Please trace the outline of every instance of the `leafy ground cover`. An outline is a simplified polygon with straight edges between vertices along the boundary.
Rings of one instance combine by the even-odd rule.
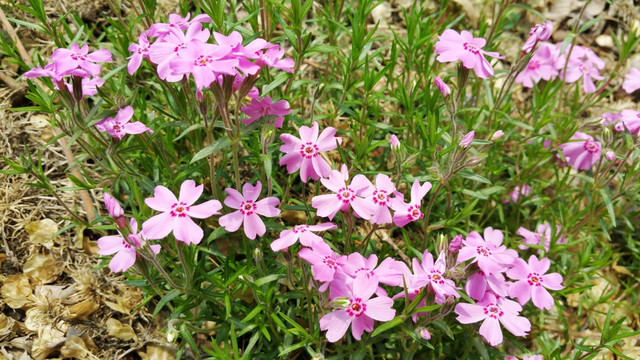
[[[340,358],[542,359],[639,358],[638,320],[638,154],[637,71],[638,12],[631,1],[535,4],[511,2],[394,2],[344,1],[324,4],[309,1],[185,2],[61,2],[54,6],[33,0],[3,5],[1,138],[4,159],[0,189],[3,246],[0,281],[0,357],[9,359]]]

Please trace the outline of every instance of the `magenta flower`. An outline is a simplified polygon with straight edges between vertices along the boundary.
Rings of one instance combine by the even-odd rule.
[[[274,217],[279,215],[280,211],[277,207],[280,202],[278,198],[274,197],[268,197],[261,200],[257,201],[262,189],[261,181],[257,181],[256,186],[246,183],[243,187],[242,194],[235,189],[229,188],[225,190],[229,196],[224,201],[225,205],[231,208],[239,210],[232,213],[227,214],[219,218],[219,224],[224,227],[229,232],[236,232],[244,222],[244,232],[248,238],[254,240],[256,235],[261,236],[266,232],[266,227],[259,215],[267,217]]]
[[[149,50],[150,44],[148,40],[148,31],[147,31],[139,35],[138,43],[133,43],[129,45],[128,50],[133,54],[127,58],[131,60],[129,60],[127,68],[130,75],[134,74],[140,66],[143,58],[149,59]]]
[[[270,47],[262,54],[258,58],[256,63],[261,67],[266,66],[272,68],[276,68],[282,70],[286,72],[293,73],[293,68],[295,64],[294,60],[289,58],[283,58],[284,54],[284,49],[280,49],[279,45],[275,44]]]
[[[393,300],[388,297],[380,296],[371,299],[378,286],[378,280],[376,276],[369,277],[362,274],[355,279],[351,288],[345,284],[338,293],[338,297],[344,298],[342,301],[334,300],[334,303],[341,305],[339,309],[323,316],[319,321],[321,330],[327,330],[326,337],[331,342],[335,342],[342,338],[351,324],[351,333],[356,340],[360,340],[364,331],[373,332],[374,320],[383,321],[389,321],[393,319],[396,311],[392,308],[393,304]]]
[[[625,75],[625,79],[622,85],[623,90],[629,94],[634,92],[640,88],[640,70],[636,68],[631,68],[628,74]]]
[[[548,221],[537,225],[536,232],[533,232],[523,227],[519,228],[516,233],[521,236],[524,237],[523,242],[527,244],[534,245],[540,245],[544,246],[545,251],[549,252],[551,241],[551,227]],[[561,236],[558,236],[561,232],[561,227],[558,225],[556,225],[556,234],[558,238],[556,244],[566,243],[566,239]],[[523,244],[519,245],[519,249],[524,250],[528,249],[529,247]]]
[[[469,277],[465,284],[465,290],[468,295],[475,300],[479,300],[483,299],[487,291],[491,291],[497,295],[504,297],[507,296],[508,289],[508,285],[502,273],[495,273],[487,276],[482,270],[479,270]]]
[[[508,249],[502,243],[504,236],[500,230],[495,230],[491,227],[484,229],[484,238],[477,232],[470,232],[463,242],[465,246],[458,252],[457,264],[473,258],[472,264],[477,262],[480,269],[487,275],[505,271],[512,264],[518,256],[516,250]]]
[[[298,256],[308,262],[312,265],[314,280],[326,283],[326,285],[333,280],[337,272],[344,263],[344,257],[339,257],[323,240],[314,240],[311,245],[311,248],[303,248],[298,252]],[[321,291],[326,290],[326,286],[321,287]]]
[[[451,241],[449,245],[449,249],[448,249],[450,254],[456,254],[463,246],[463,236],[459,234],[458,233]]]
[[[522,47],[522,51],[525,53],[531,52],[535,47],[537,43],[548,40],[552,33],[553,29],[553,25],[552,21],[548,20],[545,23],[536,25],[530,30],[529,35],[530,36]]]
[[[187,59],[187,48],[191,53],[191,55],[195,54],[200,49],[204,47],[206,42],[211,35],[208,29],[202,30],[202,24],[199,22],[193,22],[188,28],[185,34],[180,29],[171,28],[168,34],[151,45],[149,49],[149,58],[153,63],[158,65],[157,71],[160,78],[172,82],[180,81],[185,75],[175,73],[171,65],[174,60],[179,59]]]
[[[514,202],[515,203],[519,201],[520,197],[520,196],[527,197],[531,192],[531,188],[529,185],[525,184],[520,184],[522,185],[516,185],[513,190],[504,201],[505,204],[510,202],[510,200]]]
[[[149,28],[149,32],[150,36],[158,37],[161,39],[168,34],[173,30],[186,30],[194,23],[207,23],[212,21],[208,15],[204,14],[197,15],[193,19],[189,20],[190,16],[190,13],[186,13],[188,14],[183,18],[178,14],[170,14],[168,17],[170,23],[155,23]]]
[[[564,156],[568,162],[570,164],[577,170],[588,170],[601,158],[601,145],[599,141],[594,141],[593,137],[581,132],[576,132],[571,138],[571,140],[578,140],[562,144],[558,147],[562,150]]]
[[[319,127],[316,121],[312,127],[302,126],[299,128],[300,138],[294,136],[289,134],[281,134],[280,139],[285,143],[280,147],[280,151],[286,153],[281,159],[279,163],[281,166],[286,164],[288,173],[291,174],[300,169],[300,177],[303,182],[306,182],[310,176],[314,181],[322,177],[329,177],[331,174],[331,167],[327,161],[320,156],[320,152],[325,152],[335,149],[342,141],[341,137],[335,137],[336,129],[331,127],[325,128],[318,137]]]
[[[122,235],[118,236],[105,236],[98,239],[97,244],[99,248],[98,255],[107,255],[116,254],[109,263],[110,269],[114,272],[126,271],[134,264],[137,256],[137,251],[145,246],[145,236],[144,231],[138,232],[138,226],[135,218],[130,218],[130,228],[131,232],[128,236],[127,242]],[[158,254],[160,250],[160,245],[149,245],[149,247],[154,254]]]
[[[400,142],[398,138],[395,134],[392,134],[389,139],[389,143],[391,148],[394,149],[398,149],[400,146]]]
[[[475,131],[471,131],[467,133],[460,142],[459,145],[460,146],[464,148],[466,148],[471,145],[475,135]]]
[[[555,65],[558,50],[556,46],[546,43],[542,43],[535,52],[526,66],[516,77],[515,82],[519,83],[528,88],[532,88],[534,83],[537,83],[541,80],[548,81],[558,76],[559,71]]]
[[[455,306],[455,311],[458,315],[457,320],[463,324],[468,324],[483,321],[480,327],[479,332],[493,347],[503,342],[503,335],[500,326],[501,323],[508,331],[517,336],[526,336],[528,331],[530,331],[531,325],[528,319],[518,315],[522,309],[517,303],[504,299],[497,299],[495,295],[487,293],[483,300],[475,304],[459,303]]]
[[[566,57],[570,49],[565,49],[565,53],[561,54],[556,61],[556,69],[561,70],[559,77],[568,83],[573,83],[583,77],[583,88],[586,93],[592,93],[596,91],[594,80],[602,80],[604,77],[600,75],[598,70],[604,68],[605,64],[591,49],[579,46],[574,46],[567,64]],[[566,74],[563,73],[566,62]]]
[[[308,247],[312,246],[313,241],[322,241],[321,237],[312,232],[330,230],[338,228],[337,226],[330,222],[314,225],[297,225],[290,229],[284,230],[280,233],[280,237],[271,243],[271,247],[273,251],[278,251],[285,250],[299,240],[302,245]]]
[[[93,96],[97,94],[97,88],[103,85],[104,81],[99,77],[83,77],[81,81],[82,89],[82,96]],[[70,93],[73,93],[73,87],[72,83],[64,83],[68,89]],[[53,88],[58,88],[57,83]]]
[[[95,125],[98,130],[106,132],[114,138],[120,140],[127,134],[140,134],[144,132],[154,133],[153,131],[147,127],[141,122],[130,122],[134,112],[133,108],[130,106],[126,106],[125,108],[119,109],[116,118],[108,117],[95,124]]]
[[[640,112],[633,110],[629,109],[625,109],[620,112],[620,120],[618,124],[623,126],[616,126],[616,130],[621,131],[625,129],[629,131],[633,135],[637,135],[640,131]]]
[[[211,44],[204,44],[200,46],[194,46],[193,44],[182,52],[178,58],[171,60],[170,67],[174,74],[192,74],[198,91],[208,87],[222,75],[235,75],[237,72],[236,67],[238,64],[238,60],[234,58],[226,58],[229,52],[227,48]]]
[[[521,306],[531,300],[537,308],[550,310],[554,304],[554,300],[547,290],[559,290],[563,289],[562,283],[563,279],[561,275],[557,273],[546,274],[550,266],[550,262],[548,258],[538,260],[535,255],[531,255],[528,264],[523,260],[519,258],[515,261],[512,268],[507,271],[507,276],[517,281],[510,286],[508,291],[509,297],[517,298]]]
[[[434,77],[434,82],[436,86],[440,92],[445,98],[449,96],[451,92],[450,89],[446,83],[439,77]]]
[[[199,244],[203,237],[203,231],[191,218],[203,219],[218,214],[223,205],[217,200],[210,200],[198,205],[193,205],[203,193],[204,185],[195,186],[194,180],[187,180],[182,183],[178,200],[171,191],[165,187],[160,185],[155,187],[154,192],[154,197],[146,198],[145,202],[150,208],[163,212],[152,217],[143,223],[143,231],[148,239],[162,239],[172,232],[176,240],[181,241],[187,244]]]
[[[403,198],[401,194],[394,198],[391,204],[391,208],[395,211],[393,218],[393,221],[397,226],[402,227],[409,223],[423,218],[424,214],[420,211],[422,198],[428,193],[432,186],[432,183],[426,182],[422,185],[420,185],[418,180],[415,180],[412,186],[411,193],[411,200],[409,204],[404,203]]]
[[[126,221],[124,215],[124,211],[122,207],[116,199],[109,194],[105,192],[103,195],[104,203],[108,213],[116,222],[119,227],[126,227]]]
[[[73,43],[70,49],[58,48],[52,54],[52,58],[54,62],[57,74],[68,75],[72,71],[78,69],[84,70],[89,74],[96,76],[100,73],[100,67],[99,62],[112,62],[112,55],[107,49],[101,49],[88,54],[89,49],[87,44],[84,44],[82,48],[79,47],[77,43]]]
[[[51,78],[52,82],[57,85],[58,82],[62,81],[64,74],[59,72],[56,68],[54,63],[49,63],[43,67],[39,66],[31,69],[23,74],[23,77],[28,79],[33,78],[43,77],[47,77]],[[85,75],[88,76],[88,74]]]
[[[376,177],[376,187],[369,180],[365,178],[367,184],[366,191],[362,192],[362,196],[369,200],[376,205],[373,214],[370,219],[371,224],[387,224],[392,223],[392,216],[389,207],[393,199],[390,196],[396,192],[396,188],[390,178],[384,174],[378,174]]]
[[[606,159],[610,161],[612,161],[614,160],[616,156],[614,152],[610,150],[605,154]]]
[[[344,273],[355,279],[359,274],[363,273],[369,276],[377,276],[380,283],[392,286],[402,286],[402,274],[397,265],[398,261],[391,258],[386,258],[378,266],[378,258],[376,254],[371,254],[368,259],[359,253],[356,252],[351,254],[346,257],[346,260],[342,266]]]
[[[252,99],[249,105],[243,106],[240,110],[250,117],[240,120],[245,124],[249,124],[262,117],[268,118],[270,123],[274,122],[274,127],[278,128],[282,128],[284,117],[292,112],[289,108],[289,103],[285,100],[280,100],[272,104],[272,98],[267,96],[262,99]]]
[[[257,59],[263,54],[262,50],[271,45],[266,40],[259,38],[254,40],[245,46],[242,45],[243,39],[240,33],[236,31],[234,31],[227,36],[216,32],[213,33],[215,39],[219,46],[228,48],[228,58],[238,59],[238,64],[237,68],[246,75],[253,75],[260,71],[261,67],[253,62],[249,61],[249,59]]]
[[[412,262],[413,268],[413,274],[406,272],[404,276],[410,301],[414,299],[424,287],[428,287],[428,293],[435,293],[435,302],[439,304],[443,304],[448,296],[459,297],[455,284],[452,280],[446,278],[446,255],[444,251],[440,253],[438,259],[434,262],[432,255],[426,249],[421,262],[415,257]],[[393,298],[403,298],[406,292],[402,291]],[[424,298],[418,307],[426,306]]]
[[[484,56],[485,55],[501,59],[505,59],[496,52],[488,52],[481,49],[486,44],[486,40],[482,38],[474,38],[470,32],[463,30],[460,34],[452,29],[447,29],[439,37],[439,41],[436,43],[435,50],[439,56],[435,59],[440,62],[451,62],[461,60],[464,67],[468,69],[473,69],[478,77],[485,78],[493,76],[494,72],[491,65]]]
[[[331,220],[340,211],[348,211],[350,207],[353,208],[355,214],[364,219],[370,219],[377,209],[375,203],[369,199],[365,199],[366,194],[370,192],[371,182],[363,175],[359,174],[355,176],[349,185],[345,185],[348,178],[348,172],[346,167],[343,163],[341,171],[332,170],[329,177],[321,179],[322,184],[334,194],[329,194],[319,195],[312,198],[312,205],[317,211],[317,216],[323,217],[327,217]]]

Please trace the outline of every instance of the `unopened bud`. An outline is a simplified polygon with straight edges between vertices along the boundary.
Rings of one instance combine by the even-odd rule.
[[[440,78],[435,76],[434,81],[438,89],[445,98],[449,96],[451,92],[451,91],[447,84]]]
[[[604,142],[605,146],[609,144],[613,141],[613,135],[611,129],[608,127],[603,127],[602,137]],[[621,130],[618,130],[618,126],[623,124],[622,122],[618,122],[614,124],[614,128],[615,126],[617,131],[622,131],[624,130],[623,125]]]
[[[438,238],[436,245],[436,252],[439,253],[446,250],[448,246],[447,240],[445,235],[444,234],[440,234],[439,233]]]
[[[421,337],[425,340],[430,340],[431,338],[431,336],[429,332],[426,328],[420,328],[418,332]]]
[[[389,143],[391,148],[394,149],[398,149],[400,145],[400,141],[399,140],[395,134],[393,134],[390,136]]]
[[[318,354],[318,353],[316,354],[310,359],[315,360],[325,360],[325,358],[322,354]]]
[[[491,136],[490,140],[494,141],[503,137],[504,133],[502,130],[498,130]]]
[[[608,159],[606,160],[613,161],[615,158],[615,153],[612,151],[607,151],[606,155],[604,156]]]
[[[449,245],[449,253],[454,254],[455,254],[461,249],[463,245],[462,243],[463,239],[462,235],[458,234],[451,241]]]
[[[472,130],[464,136],[462,140],[460,141],[459,146],[466,148],[471,144],[474,138],[475,134],[476,133]]]

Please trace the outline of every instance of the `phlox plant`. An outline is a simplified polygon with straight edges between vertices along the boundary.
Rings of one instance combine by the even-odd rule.
[[[640,118],[637,108],[608,108],[608,99],[629,96],[639,88],[638,71],[626,64],[640,40],[640,35],[631,28],[616,32],[615,60],[603,60],[581,35],[596,23],[580,18],[563,32],[565,39],[551,37],[559,25],[542,18],[526,26],[527,14],[539,17],[541,13],[509,1],[495,2],[494,19],[484,14],[476,28],[450,3],[417,3],[402,9],[403,32],[373,19],[377,2],[365,0],[315,6],[313,1],[262,2],[182,1],[176,13],[161,13],[153,0],[140,0],[123,9],[97,31],[69,13],[52,24],[36,5],[27,10],[43,23],[36,26],[56,43],[56,50],[37,50],[34,68],[17,57],[33,106],[17,110],[47,112],[61,137],[69,140],[82,176],[68,175],[75,187],[57,190],[47,178],[42,162],[27,153],[19,160],[5,159],[10,174],[29,173],[46,192],[99,190],[105,193],[96,217],[85,219],[70,207],[70,224],[90,229],[99,249],[96,271],[117,273],[117,280],[140,288],[147,300],[143,307],[168,321],[159,331],[178,346],[177,358],[218,359],[339,358],[432,359],[584,359],[605,350],[626,358],[616,344],[634,334],[626,316],[592,310],[623,295],[640,271],[640,252],[634,227],[640,213],[638,193]],[[594,299],[574,299],[592,287],[591,281],[614,263],[632,270],[616,292]],[[600,329],[602,337],[595,344],[573,336],[587,329]],[[508,30],[525,36],[515,51],[504,45]]]

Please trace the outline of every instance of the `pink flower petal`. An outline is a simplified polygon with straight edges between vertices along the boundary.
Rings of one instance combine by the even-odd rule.
[[[160,185],[155,187],[154,192],[154,197],[148,198],[145,199],[145,203],[151,208],[158,211],[167,211],[171,210],[172,205],[178,202],[174,194],[167,188]]]
[[[204,236],[203,230],[189,217],[178,217],[175,222],[173,234],[176,239],[185,243],[188,245],[191,244],[199,244]]]
[[[174,228],[174,223],[176,218],[171,216],[170,212],[163,212],[152,217],[143,223],[142,227],[145,235],[147,239],[161,239],[167,236]]]
[[[366,302],[367,308],[365,314],[375,320],[382,321],[388,321],[392,320],[395,316],[396,311],[392,307],[394,303],[392,299],[388,297],[378,297],[371,299]]]
[[[490,345],[495,346],[503,342],[503,335],[500,326],[500,321],[497,319],[491,317],[487,317],[480,327],[479,332],[489,343]]]
[[[256,238],[256,235],[262,236],[266,232],[266,228],[264,223],[256,213],[244,217],[244,231],[247,237],[253,240]]]
[[[202,219],[207,218],[213,215],[219,215],[220,213],[219,211],[222,207],[221,203],[217,200],[213,199],[198,205],[190,206],[188,211],[186,211],[187,215],[194,218]]]
[[[345,334],[348,328],[351,323],[351,317],[343,310],[337,310],[322,317],[319,321],[321,330],[327,330],[326,337],[329,342],[336,342],[342,338]]]
[[[242,224],[245,216],[241,214],[239,210],[231,213],[221,216],[218,221],[220,225],[224,227],[227,232],[233,232],[237,231]]]

